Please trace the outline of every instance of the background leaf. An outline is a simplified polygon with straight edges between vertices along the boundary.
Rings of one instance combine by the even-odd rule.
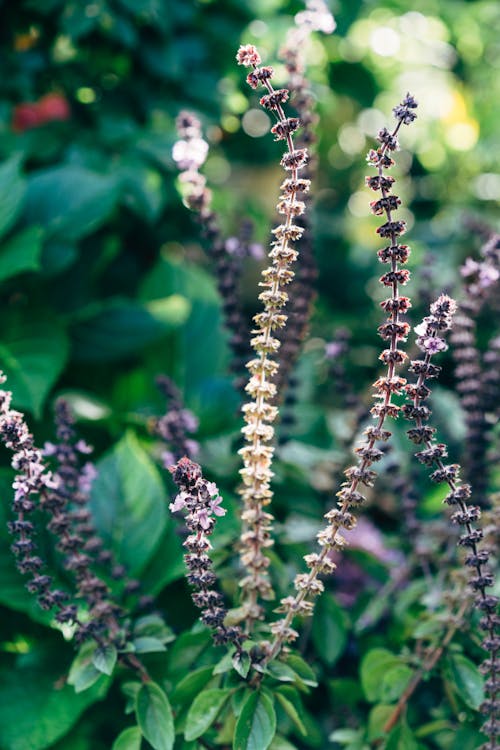
[[[26,189],[26,180],[21,176],[20,169],[21,160],[18,155],[14,155],[0,166],[0,237],[4,235],[15,223],[21,210]]]
[[[43,230],[37,226],[31,226],[20,231],[0,246],[0,282],[10,278],[20,273],[30,271],[38,271],[40,268],[40,259],[42,248],[42,242]]]
[[[92,487],[91,504],[98,530],[114,551],[117,557],[127,568],[131,575],[136,575],[148,563],[155,551],[167,521],[165,490],[158,471],[132,432],[128,432],[115,446],[111,453],[97,463],[98,476]]]
[[[0,343],[0,366],[8,377],[7,387],[13,391],[13,404],[21,409],[30,411],[39,417],[46,398],[64,366],[68,355],[68,342],[63,329],[57,321],[33,319],[28,322],[21,322],[9,330],[8,335]]]

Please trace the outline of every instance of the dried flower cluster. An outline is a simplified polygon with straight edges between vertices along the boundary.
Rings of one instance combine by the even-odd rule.
[[[460,468],[459,464],[445,464],[443,460],[449,455],[445,443],[437,443],[434,437],[436,429],[426,424],[431,413],[425,402],[431,393],[425,381],[438,376],[440,368],[430,361],[434,355],[447,349],[443,334],[451,328],[452,318],[457,308],[455,301],[443,294],[431,307],[431,313],[415,330],[418,335],[417,344],[424,354],[424,359],[412,361],[409,370],[418,375],[417,383],[405,385],[405,390],[410,403],[403,405],[404,416],[416,424],[408,432],[409,439],[421,448],[415,455],[419,462],[429,467],[436,467],[429,477],[435,482],[448,484],[450,491],[444,502],[454,508],[451,518],[451,522],[465,528],[457,543],[468,552],[464,564],[471,570],[468,582],[475,594],[474,606],[483,614],[480,626],[486,634],[481,646],[490,654],[481,667],[487,676],[485,687],[488,696],[480,709],[488,718],[481,729],[491,741],[486,747],[495,747],[496,737],[500,736],[500,702],[498,698],[498,654],[500,647],[500,638],[498,634],[500,619],[497,614],[499,598],[485,591],[494,585],[493,571],[486,566],[491,553],[480,545],[484,532],[474,526],[481,516],[480,506],[467,504],[472,495],[472,487],[459,479]]]
[[[289,96],[288,89],[274,89],[271,82],[273,71],[271,67],[260,67],[261,59],[255,47],[248,45],[240,47],[237,56],[238,63],[252,68],[246,79],[252,88],[263,87],[268,91],[260,99],[260,104],[276,116],[277,122],[272,128],[275,139],[286,141],[287,149],[281,160],[281,166],[290,174],[281,186],[282,192],[277,207],[278,212],[285,217],[285,221],[273,230],[275,237],[270,254],[271,265],[263,271],[263,292],[258,296],[265,309],[254,317],[257,328],[251,341],[256,357],[246,365],[252,374],[245,390],[253,399],[242,407],[246,424],[242,431],[247,444],[239,451],[245,464],[241,472],[243,480],[241,494],[244,505],[242,516],[244,528],[241,540],[241,561],[247,573],[241,582],[243,593],[243,606],[246,610],[247,627],[262,616],[262,608],[257,599],[272,599],[273,593],[268,573],[269,560],[264,551],[272,545],[271,530],[272,515],[263,509],[271,502],[272,492],[270,488],[273,447],[269,445],[274,435],[272,424],[279,410],[272,403],[277,394],[275,380],[279,365],[276,358],[280,343],[274,333],[285,325],[287,317],[282,311],[289,298],[284,288],[294,278],[291,266],[298,256],[294,243],[302,237],[303,230],[294,220],[304,213],[304,203],[296,197],[309,189],[309,181],[298,176],[307,161],[307,149],[295,149],[292,135],[300,125],[298,118],[286,117],[283,107]]]
[[[220,644],[233,644],[240,653],[244,637],[239,627],[223,624],[227,614],[222,595],[213,588],[217,578],[212,570],[212,561],[207,553],[212,547],[209,538],[213,531],[216,517],[225,515],[226,511],[221,506],[222,501],[215,483],[206,481],[202,476],[201,467],[186,457],[170,468],[173,480],[180,491],[169,507],[172,512],[186,511],[186,523],[190,533],[182,545],[189,551],[183,556],[188,570],[187,580],[196,591],[191,595],[195,605],[202,610],[200,617],[201,621],[213,630],[215,643]]]

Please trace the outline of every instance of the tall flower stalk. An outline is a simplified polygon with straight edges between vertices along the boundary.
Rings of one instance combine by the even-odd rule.
[[[392,400],[393,395],[401,393],[406,381],[396,374],[397,367],[405,362],[407,355],[397,345],[405,340],[410,326],[400,318],[410,307],[409,298],[400,295],[400,286],[407,283],[410,273],[399,266],[407,261],[409,254],[408,245],[399,244],[399,237],[405,232],[405,222],[393,219],[393,213],[401,203],[399,198],[391,192],[394,179],[384,173],[395,163],[389,154],[398,148],[397,133],[403,124],[409,124],[415,120],[417,101],[408,93],[402,103],[392,111],[398,123],[392,133],[384,127],[378,134],[379,148],[368,153],[368,163],[377,169],[377,175],[366,177],[367,186],[381,194],[380,198],[370,204],[372,212],[378,216],[385,215],[386,221],[376,230],[380,237],[388,239],[389,244],[378,252],[379,261],[390,266],[390,270],[381,277],[380,282],[391,289],[391,296],[380,305],[388,314],[388,320],[379,327],[379,335],[390,344],[379,357],[387,366],[387,374],[375,382],[375,397],[379,402],[370,410],[377,423],[365,430],[366,440],[355,449],[359,462],[345,471],[347,479],[337,494],[338,506],[324,514],[329,524],[316,535],[322,551],[304,557],[310,572],[297,574],[294,582],[296,593],[283,599],[277,611],[285,615],[270,626],[274,638],[267,648],[267,663],[276,657],[285,643],[294,641],[299,634],[291,626],[296,615],[311,615],[313,611],[312,600],[325,590],[319,575],[332,572],[336,567],[331,558],[331,551],[342,549],[346,543],[341,531],[355,528],[356,520],[351,510],[361,505],[366,500],[359,487],[371,487],[377,474],[370,467],[384,455],[375,444],[380,441],[387,441],[391,434],[384,426],[387,415],[396,419],[400,409]]]
[[[191,112],[182,111],[177,118],[176,123],[179,138],[173,147],[172,156],[180,171],[179,179],[184,187],[186,205],[197,214],[205,239],[207,253],[213,263],[215,275],[224,313],[224,322],[230,333],[229,343],[234,357],[230,367],[236,376],[235,386],[240,389],[243,383],[244,366],[249,354],[249,349],[247,333],[248,322],[242,308],[238,286],[242,269],[242,258],[232,251],[232,238],[225,238],[220,227],[219,218],[212,205],[212,194],[206,183],[206,179],[200,170],[208,154],[208,143],[204,140],[200,122]]]
[[[456,362],[455,373],[457,381],[456,387],[464,411],[467,430],[467,451],[464,457],[464,466],[467,480],[473,485],[476,501],[483,507],[488,504],[487,495],[489,472],[487,454],[491,439],[492,415],[497,405],[499,376],[498,369],[493,366],[495,361],[494,344],[482,355],[478,343],[477,321],[480,314],[487,303],[493,301],[498,290],[500,279],[500,235],[492,234],[481,250],[481,258],[477,261],[469,257],[460,269],[464,282],[465,297],[460,303],[450,339],[453,345],[453,354]]]
[[[482,645],[489,655],[482,665],[482,670],[487,677],[485,688],[487,696],[480,709],[488,717],[481,729],[490,740],[485,749],[491,750],[497,746],[496,739],[500,734],[500,709],[498,673],[499,669],[498,654],[500,647],[499,625],[500,619],[497,613],[499,598],[485,591],[494,585],[495,580],[492,569],[486,567],[491,553],[481,545],[483,531],[475,526],[481,515],[480,506],[468,504],[474,491],[470,484],[464,483],[459,478],[460,468],[459,464],[445,464],[443,460],[448,454],[446,445],[435,441],[435,429],[426,423],[431,413],[425,402],[431,393],[425,381],[438,375],[440,368],[430,361],[434,355],[448,348],[443,335],[451,326],[451,319],[457,308],[455,301],[443,294],[431,307],[431,313],[416,330],[419,336],[416,342],[424,354],[424,359],[411,361],[410,370],[418,376],[416,383],[406,385],[405,390],[410,402],[403,407],[405,417],[415,422],[415,426],[408,431],[409,440],[422,447],[415,455],[420,462],[430,467],[436,467],[429,477],[436,483],[447,483],[450,491],[444,502],[455,509],[450,520],[464,529],[457,543],[467,551],[465,563],[469,570],[469,585],[475,593],[474,606],[483,614],[479,626],[486,633]]]
[[[243,501],[242,519],[244,527],[241,539],[241,561],[246,573],[241,583],[243,591],[242,606],[245,612],[247,631],[251,630],[253,622],[261,618],[263,611],[259,599],[272,599],[274,595],[268,571],[269,560],[264,551],[273,544],[270,533],[273,516],[264,510],[272,500],[271,488],[273,447],[269,444],[274,438],[273,422],[279,411],[272,403],[277,393],[275,381],[279,367],[277,355],[280,344],[274,333],[285,325],[287,317],[282,311],[289,299],[284,287],[292,281],[294,275],[291,266],[299,255],[293,244],[302,237],[303,229],[293,221],[304,212],[304,203],[296,197],[309,189],[309,181],[298,176],[307,161],[307,149],[295,149],[293,135],[300,125],[299,119],[286,117],[283,107],[289,96],[288,89],[274,89],[272,83],[273,69],[267,66],[259,67],[262,59],[253,45],[240,46],[237,56],[238,64],[252,68],[246,80],[253,89],[262,86],[268,91],[260,100],[261,105],[276,115],[277,121],[272,130],[276,140],[285,140],[287,149],[280,162],[289,175],[281,185],[282,192],[277,207],[278,212],[285,217],[284,222],[272,231],[275,236],[269,256],[272,264],[263,271],[263,292],[258,296],[265,309],[254,317],[257,328],[251,341],[256,356],[246,365],[252,374],[245,389],[252,399],[242,407],[246,424],[242,430],[246,444],[239,452],[243,459],[241,496]]]
[[[295,108],[301,123],[301,127],[297,134],[296,143],[298,148],[308,147],[309,159],[302,175],[315,182],[317,168],[317,158],[313,148],[316,142],[315,126],[319,119],[315,109],[316,100],[311,90],[311,85],[307,78],[305,60],[309,39],[313,33],[319,31],[325,34],[332,34],[336,27],[336,23],[323,0],[306,0],[306,8],[295,15],[295,27],[290,29],[279,55],[284,62],[289,78],[290,105]],[[309,214],[311,197],[309,193],[303,197],[307,211],[298,219],[298,223],[305,231],[301,242],[300,259],[290,290],[288,308],[288,319],[286,327],[278,336],[282,343],[279,355],[280,366],[276,383],[281,401],[286,391],[285,412],[281,414],[281,423],[293,423],[293,406],[296,400],[295,394],[297,379],[290,375],[300,353],[303,340],[307,334],[308,326],[316,294],[315,283],[317,276]],[[280,435],[281,442],[285,442],[285,435]]]

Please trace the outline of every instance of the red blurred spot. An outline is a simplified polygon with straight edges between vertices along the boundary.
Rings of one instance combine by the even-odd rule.
[[[69,104],[67,100],[63,95],[56,93],[50,93],[40,98],[37,102],[31,103],[26,102],[18,105],[14,108],[12,120],[12,129],[16,132],[21,132],[35,128],[47,123],[55,121],[64,121],[69,119],[71,114]]]

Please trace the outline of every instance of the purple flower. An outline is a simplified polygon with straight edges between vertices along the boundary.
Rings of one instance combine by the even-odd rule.
[[[82,439],[79,439],[75,444],[74,448],[79,452],[83,454],[90,454],[93,452],[93,448]]]
[[[433,355],[439,352],[444,351],[448,348],[446,342],[442,339],[438,337],[427,337],[425,338],[419,338],[417,341],[418,346],[424,351],[431,355]]]
[[[185,492],[180,492],[176,497],[173,502],[169,504],[169,509],[173,512],[177,512],[181,510],[186,507],[186,499],[190,496]]]
[[[226,514],[226,510],[220,506],[223,500],[220,496],[215,497],[217,498],[212,498],[209,503],[210,510],[214,515],[219,516],[223,516]]]

